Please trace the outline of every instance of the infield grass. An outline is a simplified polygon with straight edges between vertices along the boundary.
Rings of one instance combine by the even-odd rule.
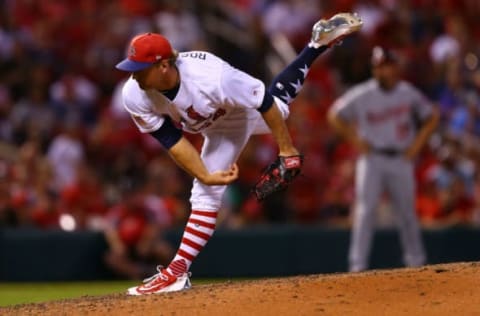
[[[44,302],[69,298],[76,298],[84,296],[95,296],[118,293],[125,293],[127,288],[138,284],[138,281],[94,281],[90,282],[63,282],[41,283],[0,283],[0,307],[19,304]],[[196,279],[194,284],[202,284],[219,282],[224,280],[218,279],[200,280]]]
[[[96,282],[64,282],[42,283],[0,283],[0,306],[17,305],[15,304],[42,302],[59,299],[80,297],[87,295],[92,296],[116,293],[120,293],[130,286],[135,284],[130,281],[118,281]]]

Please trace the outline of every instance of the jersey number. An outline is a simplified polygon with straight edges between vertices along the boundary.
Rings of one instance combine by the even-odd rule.
[[[410,131],[410,125],[408,122],[404,122],[402,123],[398,123],[396,128],[397,138],[399,139],[403,139],[407,137],[409,135]]]

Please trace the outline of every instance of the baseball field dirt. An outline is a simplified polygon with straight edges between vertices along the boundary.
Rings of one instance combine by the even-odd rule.
[[[94,297],[87,297],[37,304],[19,305],[0,309],[0,315],[50,315],[54,316],[69,315],[177,315],[230,315],[273,315],[277,316],[286,315],[389,315],[423,315],[480,315],[480,262],[470,262],[427,266],[419,268],[409,268],[389,270],[378,270],[353,274],[314,275],[233,282],[228,282],[196,286],[193,278],[193,288],[183,292],[161,294],[144,297],[129,297],[122,294]]]

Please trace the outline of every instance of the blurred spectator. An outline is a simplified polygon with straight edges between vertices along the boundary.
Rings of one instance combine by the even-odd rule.
[[[6,86],[0,85],[0,141],[3,142],[9,142],[9,143],[13,142],[13,124],[10,118],[10,115],[12,107],[12,102],[9,91]]]
[[[143,197],[145,206],[155,218],[155,223],[161,227],[169,227],[183,225],[186,223],[189,209],[189,205],[187,205],[183,191],[183,186],[182,177],[170,158],[165,155],[161,155],[151,160],[147,166],[146,178],[141,190]]]
[[[475,165],[466,152],[461,142],[457,140],[453,139],[442,146],[438,152],[438,164],[431,166],[428,171],[427,177],[434,182],[439,190],[444,191],[449,191],[456,179],[460,180],[463,184],[464,189],[467,195],[472,196],[473,194],[473,186],[475,175],[477,171]]]
[[[360,32],[364,33],[368,37],[373,35],[378,27],[384,22],[387,17],[386,10],[379,5],[381,1],[377,0],[367,0],[363,1],[357,1],[353,9],[353,12],[357,12],[361,16],[364,23]]]
[[[4,179],[10,199],[6,208],[15,212],[6,222],[12,225],[36,225],[47,228],[57,228],[66,193],[78,184],[76,177],[77,168],[88,168],[96,177],[97,187],[107,207],[122,202],[122,193],[139,186],[150,192],[167,189],[164,176],[172,171],[172,192],[155,192],[151,201],[157,201],[159,195],[174,196],[174,204],[186,205],[190,181],[176,166],[170,166],[163,157],[165,153],[154,139],[139,134],[118,99],[124,74],[114,70],[114,63],[124,56],[125,44],[134,34],[150,31],[164,32],[178,50],[202,49],[211,50],[234,65],[262,79],[268,79],[275,68],[281,68],[291,54],[308,40],[311,22],[321,16],[327,17],[339,11],[357,11],[365,21],[361,32],[345,41],[312,66],[302,93],[295,103],[289,122],[294,141],[305,154],[305,177],[300,178],[298,184],[270,203],[258,204],[249,194],[259,172],[274,155],[269,139],[261,137],[255,139],[240,160],[241,177],[228,193],[222,223],[228,227],[236,227],[250,223],[285,222],[344,224],[344,206],[350,199],[350,189],[346,184],[355,150],[347,144],[339,144],[329,127],[325,125],[325,114],[335,98],[350,86],[364,80],[370,75],[367,61],[373,45],[386,44],[396,48],[406,56],[402,63],[406,70],[405,76],[441,105],[442,122],[437,135],[439,143],[444,144],[452,136],[467,140],[468,144],[452,148],[457,157],[456,175],[447,186],[440,185],[450,172],[441,157],[437,158],[425,152],[419,157],[418,212],[428,223],[454,223],[446,212],[462,212],[465,224],[475,222],[475,214],[480,219],[477,194],[480,160],[477,153],[480,142],[479,102],[480,98],[480,28],[477,23],[480,7],[476,1],[387,1],[381,0],[311,1],[230,0],[217,2],[205,1],[132,1],[41,1],[17,0],[1,2],[0,19],[0,154],[8,174]],[[149,176],[143,167],[151,162],[153,167],[161,176]],[[462,191],[476,205],[465,203]],[[181,214],[171,224],[181,225]],[[72,201],[79,197],[72,193]]]
[[[446,64],[450,60],[459,58],[462,51],[462,44],[465,45],[465,37],[468,35],[465,23],[461,17],[457,15],[450,15],[445,17],[444,24],[444,33],[439,34],[432,43],[430,49],[430,53],[432,60],[435,64],[440,66]]]
[[[71,182],[65,183],[59,193],[58,204],[58,211],[63,218],[70,218],[70,222],[74,225],[69,225],[65,226],[60,223],[61,228],[68,231],[77,230],[99,230],[102,225],[102,219],[105,214],[107,207],[102,185],[93,169],[83,162],[79,162],[74,169],[75,175]]]
[[[432,179],[424,183],[418,190],[416,198],[416,206],[417,214],[422,225],[426,226],[430,226],[435,225],[443,221],[444,217],[443,211],[438,191],[435,183]]]
[[[270,3],[263,12],[263,28],[268,36],[273,36],[279,33],[283,34],[295,48],[303,48],[304,43],[309,39],[311,26],[315,22],[317,21],[320,15],[318,5],[316,1],[306,0],[279,0]]]
[[[16,216],[15,211],[11,202],[9,189],[8,182],[2,177],[0,180],[0,228],[5,227],[13,227],[17,225],[17,220]]]
[[[159,32],[169,39],[172,47],[178,51],[202,50],[206,50],[203,30],[200,26],[200,22],[195,14],[188,9],[186,0],[165,0],[164,3],[163,10],[157,13],[154,17],[155,24]]]
[[[104,232],[108,245],[108,250],[105,256],[105,261],[108,266],[120,276],[138,280],[151,274],[151,270],[159,263],[167,264],[174,254],[174,250],[170,244],[161,238],[162,226],[157,221],[157,217],[146,208],[143,200],[134,194],[129,194],[127,198],[122,203],[112,207],[107,214]]]
[[[353,185],[354,181],[354,165],[353,160],[345,160],[338,163],[332,171],[333,176],[330,178],[330,182],[325,187],[324,194],[321,206],[320,205],[319,216],[320,221],[330,224],[344,225],[348,224],[350,212],[350,207],[354,201],[354,189]]]
[[[462,74],[458,64],[452,63],[447,68],[445,74],[445,83],[440,88],[437,96],[439,103],[443,124],[448,126],[450,120],[455,110],[466,108],[469,101],[469,94],[465,84],[466,82]]]
[[[469,137],[469,135],[473,135],[480,136],[480,103],[477,95],[471,91],[465,95],[464,104],[461,104],[455,108],[452,112],[450,116],[449,126],[449,132],[453,134],[456,137],[460,138]]]
[[[55,192],[51,185],[52,175],[49,162],[42,155],[39,143],[33,139],[24,143],[19,149],[17,161],[13,165],[11,171],[10,190],[11,200],[11,204],[15,211],[16,220],[18,225],[25,226],[31,226],[43,228],[48,228],[57,227],[57,216],[55,206]]]
[[[13,107],[10,116],[10,120],[12,124],[13,134],[13,140],[15,144],[21,144],[29,139],[37,138],[42,146],[42,150],[45,150],[56,131],[56,127],[57,121],[51,103],[49,102],[48,93],[45,87],[34,85],[36,86],[31,86],[25,97],[19,99],[19,100]]]
[[[55,82],[50,86],[50,94],[57,117],[59,118],[71,120],[76,120],[84,126],[89,127],[93,125],[96,120],[97,110],[96,103],[98,99],[98,89],[92,82],[82,75],[72,72],[68,73],[65,73]]]
[[[474,187],[474,179],[477,172],[475,166],[467,156],[462,154],[463,152],[460,144],[457,140],[443,146],[439,152],[439,163],[431,167],[427,175],[430,183],[436,187],[430,187],[430,196],[435,195],[438,203],[438,209],[434,211],[430,210],[433,214],[427,215],[426,220],[438,219],[440,222],[455,223],[466,223],[471,221],[474,204],[473,193]],[[425,211],[423,208],[419,211]]]
[[[78,122],[66,121],[64,123],[63,132],[55,136],[48,148],[47,158],[53,168],[53,185],[57,192],[61,191],[66,186],[70,185],[75,182],[77,174],[77,169],[85,160],[85,150],[80,138],[80,127]]]

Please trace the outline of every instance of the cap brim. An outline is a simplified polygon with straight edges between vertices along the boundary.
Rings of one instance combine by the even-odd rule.
[[[122,61],[118,63],[115,67],[120,70],[128,72],[134,72],[142,70],[147,68],[153,65],[153,63],[145,62],[139,62],[133,61],[127,58]]]

